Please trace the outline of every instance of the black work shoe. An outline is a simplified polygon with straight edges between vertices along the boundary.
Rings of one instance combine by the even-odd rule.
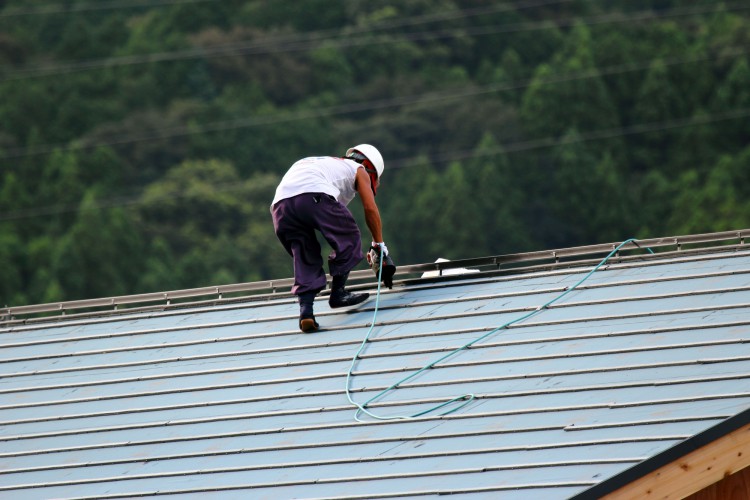
[[[319,324],[316,322],[314,317],[301,317],[299,322],[299,326],[300,330],[304,333],[313,333],[319,330]]]
[[[298,298],[300,309],[300,330],[306,333],[316,332],[319,326],[315,320],[314,316],[313,307],[314,301],[317,291],[301,293]]]
[[[370,293],[351,293],[342,288],[332,290],[329,300],[329,306],[332,308],[336,308],[352,306],[359,304],[368,299]]]

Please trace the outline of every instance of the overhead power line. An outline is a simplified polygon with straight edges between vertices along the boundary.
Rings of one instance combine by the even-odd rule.
[[[82,209],[79,203],[68,203],[18,210],[4,214],[0,214],[0,222],[6,221],[26,219],[56,215],[61,215],[67,213],[73,213],[85,211],[90,209]],[[90,205],[92,210],[98,210],[122,207],[141,204],[140,196],[131,197],[111,198],[105,201],[99,201]]]
[[[144,8],[211,2],[215,2],[218,0],[132,0],[127,2],[117,1],[78,3],[70,5],[58,4],[50,4],[37,6],[21,7],[10,7],[0,11],[0,18],[4,18],[26,16],[34,16],[56,14],[65,14],[92,11]]]
[[[102,146],[112,146],[201,134],[256,127],[281,123],[368,111],[373,111],[412,105],[431,104],[448,100],[469,98],[499,92],[526,88],[532,84],[548,85],[646,70],[656,61],[660,61],[666,66],[672,66],[740,57],[750,52],[749,47],[729,47],[717,56],[705,54],[680,58],[656,59],[573,72],[556,74],[544,79],[526,80],[446,91],[355,103],[351,103],[323,108],[312,109],[294,113],[284,113],[208,123],[203,125],[190,125],[167,128],[157,132],[138,135],[122,136],[116,139],[87,143],[61,144],[50,144],[27,148],[12,149],[0,154],[0,159],[8,159],[35,156],[61,151],[87,150]]]
[[[474,150],[449,152],[430,158],[430,164],[447,163],[487,156],[494,156],[507,153],[515,153],[533,150],[545,149],[572,144],[630,136],[693,126],[699,126],[719,122],[745,118],[750,116],[750,108],[742,108],[720,113],[708,114],[686,118],[605,129],[601,129],[580,133],[571,137],[549,137],[506,144],[496,148],[479,151]],[[389,169],[395,169],[407,167],[415,163],[413,159],[389,161]]]
[[[447,152],[429,159],[431,164],[447,163],[456,161],[543,149],[547,149],[567,145],[616,138],[708,124],[750,117],[750,108],[742,108],[725,112],[672,120],[631,125],[629,126],[594,130],[563,138],[548,137],[503,144],[496,148],[479,151],[470,150]],[[37,217],[79,212],[87,210],[98,210],[140,205],[144,203],[140,195],[107,200],[91,204],[84,209],[77,205],[69,204],[30,208],[0,214],[0,222],[27,219]],[[388,160],[389,170],[406,168],[417,164],[418,160],[414,158]],[[224,192],[240,189],[236,184],[226,185],[216,187],[218,191]],[[181,198],[182,194],[163,196],[160,200]]]
[[[349,40],[350,46],[354,46],[354,40],[365,35],[402,27],[454,20],[496,13],[521,10],[570,2],[574,0],[529,0],[511,4],[503,4],[486,7],[452,11],[445,11],[424,15],[393,19],[356,28],[356,32],[352,32],[351,28],[322,30],[310,32],[268,36],[263,39],[147,54],[139,54],[98,59],[72,61],[31,66],[0,74],[0,82],[70,73],[85,70],[205,58],[206,59],[239,55],[249,55],[312,50],[322,44],[331,44],[340,48],[347,46],[345,42]],[[392,37],[384,37],[380,43],[394,43]]]
[[[257,40],[192,48],[158,53],[142,54],[23,67],[13,71],[8,71],[0,77],[0,82],[64,74],[95,69],[196,59],[206,59],[242,55],[252,55],[313,50],[323,45],[338,48],[347,48],[377,44],[383,45],[407,41],[412,42],[442,40],[464,36],[476,37],[500,34],[508,34],[572,26],[578,24],[589,26],[666,19],[714,13],[721,11],[737,11],[750,9],[750,5],[746,2],[708,6],[691,6],[656,12],[649,10],[626,14],[617,13],[583,18],[573,18],[501,25],[468,27],[459,30],[449,29],[394,34],[390,33],[366,37],[365,34],[407,25],[403,20],[392,24],[383,23],[350,33],[326,31],[275,37],[268,37]],[[429,22],[448,19],[444,16],[439,17],[419,17],[418,22]],[[476,10],[470,12],[462,11],[461,17],[478,14]],[[559,2],[534,2],[533,6]],[[504,6],[496,10],[509,10]]]
[[[28,7],[9,7],[0,12],[0,17],[33,16],[41,16],[51,14],[70,13],[103,10],[126,10],[136,8],[146,8],[195,3],[215,2],[218,0],[133,0],[129,1],[115,1],[80,3],[72,5],[52,4]],[[504,4],[492,6],[450,11],[446,10],[425,15],[402,18],[397,24],[406,25],[412,23],[412,19],[418,22],[430,22],[438,20],[449,19],[454,17],[455,12],[464,12],[473,15],[480,15],[504,10],[519,9],[571,2],[575,0],[526,0],[511,4]]]

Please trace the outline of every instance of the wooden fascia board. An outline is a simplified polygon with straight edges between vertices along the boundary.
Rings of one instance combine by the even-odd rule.
[[[715,483],[730,475],[750,466],[750,423],[662,467],[607,495],[603,496],[601,500],[661,499],[665,500],[682,499]]]
[[[750,407],[740,413],[692,437],[687,439],[656,455],[570,498],[569,500],[605,499],[609,500],[642,498],[653,499],[672,499],[683,498],[712,484],[750,465]]]

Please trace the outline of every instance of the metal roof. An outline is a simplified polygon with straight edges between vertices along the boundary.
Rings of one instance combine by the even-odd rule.
[[[522,322],[511,325],[415,377],[368,407],[383,416],[414,413],[462,394],[474,393],[475,399],[455,413],[400,420],[357,422],[345,395],[347,369],[373,318],[374,300],[353,311],[330,311],[323,296],[316,301],[316,316],[325,329],[310,336],[297,332],[297,302],[286,292],[102,312],[83,309],[76,314],[38,318],[39,306],[23,319],[15,307],[0,325],[0,496],[15,498],[115,498],[162,495],[197,497],[221,494],[221,498],[407,498],[451,493],[469,497],[569,499],[609,480],[750,408],[750,253],[741,231],[712,238],[664,239],[655,256],[636,249],[612,259],[562,300]],[[530,259],[508,256],[406,268],[392,290],[383,290],[371,339],[354,367],[352,396],[360,403],[422,366],[506,322],[534,310],[581,279],[599,261],[586,254],[613,248],[613,244],[552,252],[555,262],[529,266]],[[414,275],[429,269],[488,266],[493,269],[473,274],[422,279]],[[514,261],[527,267],[504,267]]]

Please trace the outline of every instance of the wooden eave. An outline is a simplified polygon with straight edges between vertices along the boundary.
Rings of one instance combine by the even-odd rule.
[[[638,499],[681,499],[700,491],[750,466],[750,410],[746,410],[695,436],[686,440],[663,452],[573,497],[575,500],[594,499],[611,500]]]

